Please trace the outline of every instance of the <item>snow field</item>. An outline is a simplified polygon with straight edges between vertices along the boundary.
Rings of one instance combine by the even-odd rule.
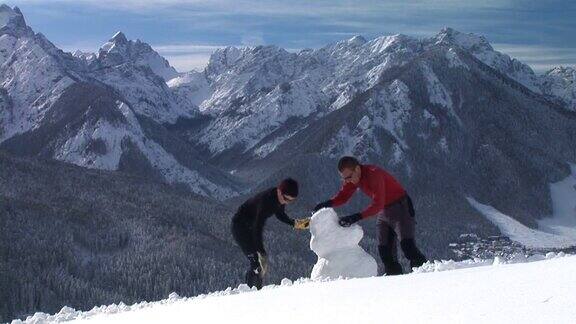
[[[501,260],[437,261],[425,265],[411,274],[401,276],[340,280],[320,280],[300,279],[294,282],[284,278],[281,285],[271,285],[264,287],[261,291],[251,290],[244,284],[237,288],[189,298],[182,298],[175,294],[164,300],[150,303],[144,302],[130,306],[123,304],[97,307],[87,312],[79,312],[65,306],[57,315],[38,313],[28,318],[24,323],[58,323],[64,321],[98,323],[177,323],[181,322],[242,323],[383,323],[539,323],[573,323],[576,316],[575,300],[576,296],[576,256],[566,256],[562,253],[550,253],[545,256],[538,256],[506,263]]]

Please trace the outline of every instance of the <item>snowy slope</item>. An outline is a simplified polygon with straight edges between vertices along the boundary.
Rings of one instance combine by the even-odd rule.
[[[513,218],[504,214],[491,206],[482,204],[472,198],[468,198],[469,203],[498,227],[502,233],[513,241],[519,243],[528,248],[539,249],[568,248],[576,245],[576,236],[563,233],[548,233],[551,231],[545,231],[532,229],[524,225]],[[575,228],[572,223],[570,227],[565,225],[563,228],[574,232]]]
[[[576,242],[576,165],[571,165],[571,169],[572,173],[566,178],[556,183],[552,183],[550,186],[551,196],[553,207],[553,213],[552,217],[545,218],[539,221],[539,226],[555,234],[570,237]]]
[[[553,98],[558,99],[569,107],[571,110],[576,111],[576,69],[569,67],[557,67],[545,73],[541,87],[543,92]]]
[[[70,323],[154,323],[169,322],[254,323],[480,323],[573,323],[576,313],[574,302],[576,295],[576,256],[560,257],[550,254],[548,260],[528,263],[503,264],[497,259],[492,262],[466,262],[460,263],[440,262],[433,265],[426,265],[416,273],[402,276],[314,282],[307,280],[300,280],[294,283],[286,279],[281,286],[268,286],[260,291],[251,291],[245,287],[193,298],[181,298],[174,294],[168,299],[159,302],[138,304],[133,306],[117,305],[97,307],[83,314],[67,307],[54,317],[39,313],[28,319],[28,323],[49,323],[75,319]]]
[[[565,248],[576,246],[576,165],[571,165],[571,174],[564,179],[558,182],[550,184],[550,195],[553,207],[553,214],[549,217],[538,220],[539,229],[532,229],[522,224],[511,217],[504,214],[491,206],[483,204],[470,197],[466,197],[469,203],[499,228],[501,232],[512,240],[526,247],[538,249],[555,248]]]

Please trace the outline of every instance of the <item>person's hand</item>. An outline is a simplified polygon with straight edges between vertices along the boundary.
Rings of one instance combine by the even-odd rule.
[[[346,216],[339,218],[339,225],[343,227],[348,227],[353,224],[362,219],[360,212],[352,215]]]
[[[314,213],[323,208],[333,207],[332,206],[332,202],[331,200],[327,200],[327,201],[322,202],[318,204],[314,207],[313,212]]]
[[[301,219],[295,219],[294,224],[294,228],[300,230],[308,229],[310,224],[310,218],[305,218]]]

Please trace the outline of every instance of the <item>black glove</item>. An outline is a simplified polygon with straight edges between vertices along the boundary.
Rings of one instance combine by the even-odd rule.
[[[326,200],[328,201],[322,202],[320,203],[315,206],[313,210],[314,213],[323,208],[333,207],[332,206],[332,201],[330,200]]]
[[[344,227],[348,227],[353,224],[362,219],[361,213],[358,213],[347,216],[345,216],[340,218],[339,221],[340,226]]]

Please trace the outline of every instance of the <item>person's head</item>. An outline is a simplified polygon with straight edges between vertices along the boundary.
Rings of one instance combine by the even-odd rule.
[[[340,175],[342,179],[345,183],[350,183],[357,184],[360,182],[361,174],[361,165],[357,159],[353,157],[349,156],[344,156],[339,160],[338,164],[338,168]]]
[[[289,203],[293,201],[297,198],[298,194],[298,185],[297,181],[291,178],[286,178],[280,182],[277,188],[278,199],[281,204],[285,204]]]

